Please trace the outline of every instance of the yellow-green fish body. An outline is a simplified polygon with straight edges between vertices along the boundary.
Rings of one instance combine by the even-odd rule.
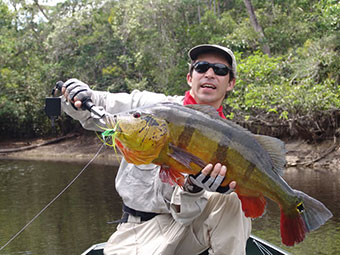
[[[108,129],[115,127],[116,143],[128,162],[136,164],[146,164],[153,163],[161,166],[161,179],[183,185],[184,179],[182,173],[191,174],[198,174],[203,167],[210,163],[214,164],[219,163],[226,165],[228,170],[226,179],[222,185],[226,185],[233,180],[237,182],[236,192],[241,200],[243,210],[247,217],[260,217],[264,212],[266,201],[264,197],[269,198],[277,203],[281,209],[281,235],[283,243],[287,245],[293,245],[303,240],[306,232],[316,229],[327,221],[333,214],[320,202],[299,191],[293,190],[281,177],[285,163],[285,152],[283,142],[278,139],[266,136],[256,135],[230,121],[220,118],[215,109],[209,106],[197,105],[184,106],[172,103],[161,103],[150,106],[139,108],[129,112],[107,117],[106,121]]]

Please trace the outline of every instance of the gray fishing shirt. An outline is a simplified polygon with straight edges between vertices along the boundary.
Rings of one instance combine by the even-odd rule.
[[[180,187],[167,183],[163,183],[159,177],[160,167],[154,164],[144,165],[137,165],[131,164],[122,159],[116,178],[115,183],[116,189],[122,199],[124,204],[133,209],[146,212],[163,213],[171,213],[175,220],[183,224],[188,224],[202,212],[207,202],[207,194],[203,191],[195,194],[183,191]],[[93,91],[91,99],[96,106],[102,106],[106,112],[113,114],[128,111],[137,107],[149,105],[161,102],[174,102],[182,104],[185,96],[167,96],[163,94],[135,90],[130,93],[111,93],[107,92]],[[96,124],[96,122],[91,116],[90,112],[81,110],[75,110],[62,96],[62,110],[74,119],[79,120],[81,124],[85,129],[101,131]],[[178,205],[180,205],[180,210],[178,211]]]

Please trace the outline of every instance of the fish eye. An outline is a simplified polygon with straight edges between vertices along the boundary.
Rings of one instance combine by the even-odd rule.
[[[137,118],[141,117],[141,113],[137,111],[133,113],[133,117],[136,118]]]

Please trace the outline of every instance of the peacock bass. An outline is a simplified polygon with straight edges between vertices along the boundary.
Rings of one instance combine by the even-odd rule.
[[[318,228],[332,217],[332,213],[320,202],[300,191],[294,190],[281,178],[285,164],[285,151],[284,144],[281,140],[267,136],[255,135],[231,121],[220,118],[213,107],[205,105],[190,105],[184,106],[173,103],[161,103],[150,106],[143,107],[127,112],[114,115],[107,115],[105,121],[106,128],[114,130],[116,144],[128,162],[139,165],[152,163],[161,166],[160,176],[162,180],[183,185],[185,180],[183,174],[196,174],[209,163],[215,164],[220,163],[227,166],[228,172],[222,185],[227,185],[233,180],[237,182],[236,192],[242,204],[242,208],[246,216],[254,218],[259,217],[264,213],[266,204],[266,197],[274,201],[279,205],[281,212],[280,226],[282,242],[287,246],[291,246],[304,240],[306,233]]]

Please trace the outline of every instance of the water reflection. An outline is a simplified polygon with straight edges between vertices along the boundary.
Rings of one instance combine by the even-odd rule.
[[[115,228],[115,226],[106,223],[121,217],[121,201],[114,188],[114,178],[117,170],[110,166],[91,165],[73,185],[16,239],[8,246],[0,254],[79,254],[93,244],[106,241]],[[0,161],[0,247],[19,230],[68,184],[85,164],[77,164],[28,161]],[[334,217],[320,229],[309,234],[306,240],[295,247],[289,249],[281,245],[279,229],[279,211],[275,203],[269,203],[266,214],[260,219],[255,220],[253,226],[253,233],[295,254],[337,254],[340,249],[340,199],[337,195],[340,191],[340,177],[338,173],[309,170],[289,169],[284,177],[292,187],[303,191],[321,201],[332,211]]]

